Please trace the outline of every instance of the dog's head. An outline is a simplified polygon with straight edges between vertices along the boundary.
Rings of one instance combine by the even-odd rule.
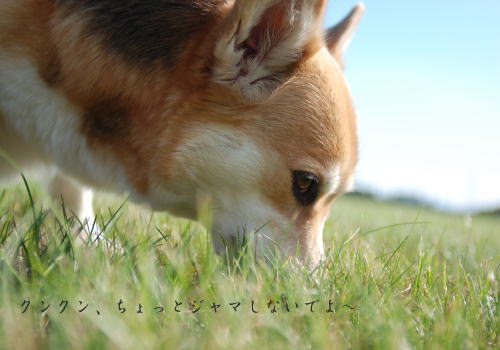
[[[276,246],[290,255],[297,251],[303,259],[317,263],[323,252],[322,229],[332,201],[350,186],[357,157],[357,144],[355,115],[342,70],[341,56],[363,11],[362,5],[358,5],[342,22],[325,33],[322,28],[322,16],[325,4],[324,0],[276,0],[256,1],[240,0],[229,9],[214,37],[213,55],[207,57],[210,79],[208,86],[190,107],[189,116],[178,128],[178,140],[174,149],[165,153],[169,161],[159,162],[169,166],[157,173],[169,173],[158,182],[176,194],[175,202],[167,203],[166,208],[183,216],[195,216],[196,196],[205,192],[213,198],[213,233],[216,247],[223,248],[223,243],[244,232],[257,238],[258,247]],[[158,191],[158,197],[163,197],[162,191]]]

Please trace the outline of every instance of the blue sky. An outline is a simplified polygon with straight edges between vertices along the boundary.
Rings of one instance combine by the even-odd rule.
[[[383,195],[406,194],[423,198],[444,209],[464,211],[500,207],[500,0],[464,1],[438,0],[410,1],[385,1],[365,0],[366,11],[356,34],[346,54],[346,75],[357,110],[360,142],[360,160],[357,176],[357,187],[372,189]],[[330,0],[326,16],[326,25],[331,26],[343,17],[357,2],[347,0]]]

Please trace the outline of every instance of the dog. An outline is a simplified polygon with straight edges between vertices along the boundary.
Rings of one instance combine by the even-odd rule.
[[[93,218],[91,188],[129,194],[133,201],[148,204],[153,210],[166,211],[178,216],[196,219],[200,198],[212,198],[212,239],[216,251],[222,252],[238,233],[245,232],[254,240],[260,256],[272,247],[307,264],[317,264],[323,255],[323,227],[333,200],[350,188],[357,159],[356,116],[342,70],[342,55],[365,8],[360,3],[338,24],[325,32],[322,22],[327,0],[3,0],[0,4],[0,150],[24,170],[46,168],[51,169],[50,193],[82,220]],[[0,176],[5,180],[19,172],[0,156]]]

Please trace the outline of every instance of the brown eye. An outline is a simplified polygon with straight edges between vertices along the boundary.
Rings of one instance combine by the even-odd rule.
[[[313,178],[311,177],[302,176],[297,178],[297,186],[299,190],[299,191],[303,193],[308,191],[313,183]]]
[[[319,187],[319,178],[315,175],[311,173],[304,171],[294,171],[292,174],[292,189],[295,197],[299,203],[305,206],[312,204],[316,199],[318,195]]]

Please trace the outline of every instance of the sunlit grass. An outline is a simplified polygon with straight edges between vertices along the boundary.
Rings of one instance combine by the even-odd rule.
[[[499,311],[498,306],[499,289],[500,219],[493,217],[463,217],[436,213],[415,207],[376,202],[358,197],[345,197],[336,204],[325,230],[326,261],[312,274],[289,261],[257,262],[249,250],[234,254],[234,260],[229,262],[214,253],[207,232],[198,224],[147,211],[118,199],[98,199],[97,222],[111,242],[88,245],[79,244],[74,237],[74,219],[52,210],[50,202],[38,190],[34,191],[32,204],[25,186],[0,192],[0,348],[143,348],[357,348],[449,348],[498,348]],[[122,314],[116,304],[121,300],[126,311]],[[23,300],[32,302],[24,314]],[[230,303],[242,303],[235,312]],[[69,301],[66,310],[60,313],[64,301]],[[180,302],[179,313],[173,309]]]

